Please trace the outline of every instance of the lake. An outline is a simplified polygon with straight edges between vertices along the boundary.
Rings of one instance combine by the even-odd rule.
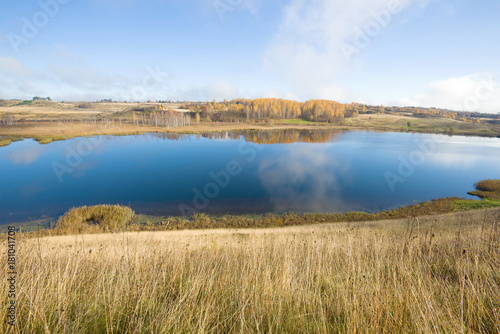
[[[0,224],[8,223],[10,212],[15,222],[58,216],[74,206],[102,204],[128,204],[138,213],[157,215],[189,215],[195,212],[204,212],[214,214],[254,214],[270,212],[342,212],[354,210],[375,211],[388,209],[442,197],[456,196],[471,199],[467,192],[473,190],[475,181],[490,178],[500,178],[500,139],[421,134],[360,131],[298,131],[287,130],[266,132],[235,132],[188,135],[153,133],[131,136],[99,136],[91,138],[78,138],[42,145],[29,138],[0,148]]]

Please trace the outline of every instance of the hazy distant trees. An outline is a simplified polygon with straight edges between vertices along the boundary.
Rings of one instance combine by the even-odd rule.
[[[191,118],[189,114],[183,113],[169,109],[167,110],[155,110],[148,112],[143,113],[138,116],[134,113],[133,116],[139,124],[145,125],[149,125],[157,127],[182,127],[191,125]]]
[[[0,125],[3,126],[12,126],[14,124],[15,120],[13,116],[5,114],[1,116],[0,121]]]

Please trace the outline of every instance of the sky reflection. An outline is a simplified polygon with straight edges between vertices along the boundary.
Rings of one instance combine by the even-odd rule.
[[[162,215],[180,215],[179,204],[193,204],[194,189],[203,189],[212,180],[209,174],[224,170],[230,160],[237,161],[241,166],[241,173],[233,178],[202,211],[214,214],[231,214],[293,211],[300,212],[323,212],[359,210],[378,211],[441,197],[454,196],[470,198],[467,193],[479,179],[500,178],[500,139],[456,137],[402,133],[382,133],[363,131],[334,132],[287,131],[283,132],[239,132],[192,135],[166,134],[149,134],[123,137],[103,136],[91,138],[79,138],[42,145],[32,140],[25,140],[0,148],[0,223],[7,223],[11,211],[17,221],[39,218],[43,215],[56,216],[75,206],[109,203],[129,205],[139,213]],[[411,166],[411,171],[400,177],[401,164],[412,162],[419,162]],[[256,152],[253,160],[239,150],[243,144]],[[399,177],[398,181],[391,189],[386,177],[389,172]],[[429,152],[421,151],[426,143],[435,143]]]

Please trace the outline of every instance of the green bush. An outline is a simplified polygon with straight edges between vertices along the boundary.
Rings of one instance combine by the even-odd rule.
[[[117,205],[99,205],[89,207],[85,206],[72,209],[63,215],[58,221],[56,227],[61,230],[75,232],[75,231],[82,232],[96,227],[100,230],[107,231],[122,230],[132,221],[135,216],[135,212],[128,207]]]
[[[13,106],[31,105],[33,101],[31,100],[24,100],[14,105]]]

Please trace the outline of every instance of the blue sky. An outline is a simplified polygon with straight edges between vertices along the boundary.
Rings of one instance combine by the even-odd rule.
[[[25,0],[3,2],[0,7],[0,98],[30,98],[35,95],[48,96],[58,100],[92,100],[106,98],[121,100],[171,99],[176,100],[201,100],[267,97],[288,98],[298,100],[323,98],[345,102],[360,102],[378,105],[410,105],[490,112],[500,112],[500,37],[500,2],[490,0],[467,1],[433,0],[199,0]]]

